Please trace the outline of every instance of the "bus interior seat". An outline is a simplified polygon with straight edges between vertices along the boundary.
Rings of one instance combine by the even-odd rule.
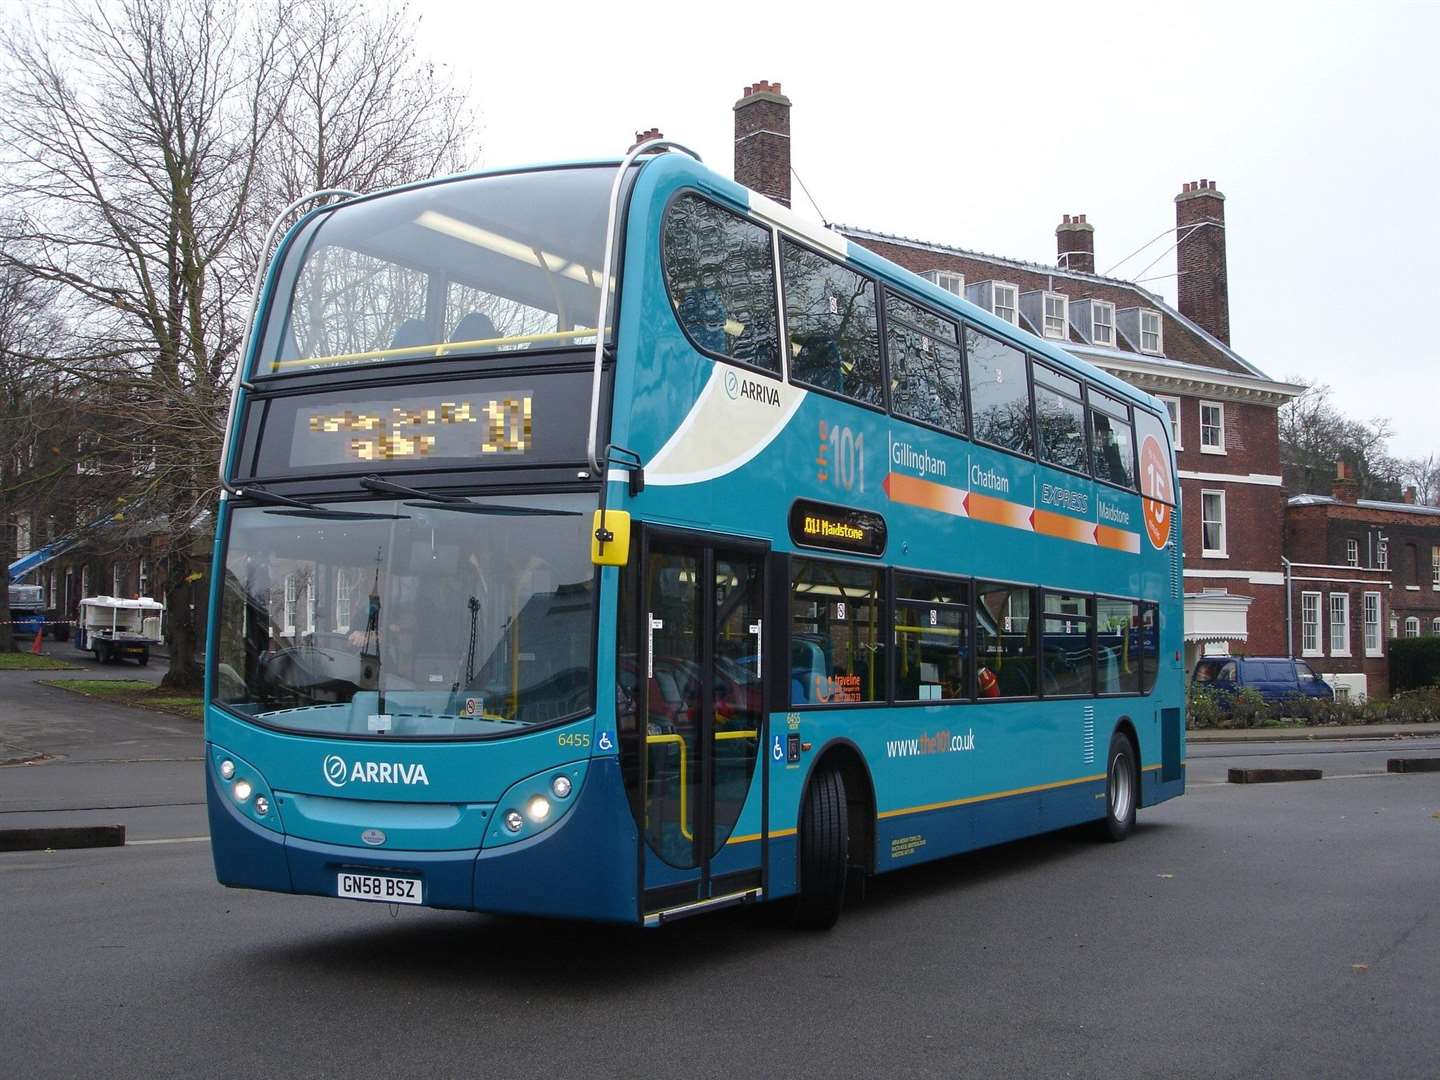
[[[449,336],[448,341],[454,343],[477,341],[489,341],[500,336],[491,318],[483,311],[473,310],[462,318]]]
[[[394,349],[409,348],[431,344],[431,337],[423,320],[415,318],[411,318],[404,321],[398,326],[392,338],[389,348]]]

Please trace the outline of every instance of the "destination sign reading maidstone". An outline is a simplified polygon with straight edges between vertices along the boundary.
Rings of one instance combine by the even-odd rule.
[[[806,500],[798,500],[792,504],[789,516],[789,530],[793,542],[799,546],[875,556],[881,555],[886,548],[887,528],[883,517],[874,513]]]
[[[445,393],[305,407],[297,410],[292,445],[292,465],[302,467],[353,463],[380,464],[404,462],[422,463],[429,459],[479,459],[492,456],[524,454],[533,447],[533,396],[529,390],[488,390],[482,393]]]

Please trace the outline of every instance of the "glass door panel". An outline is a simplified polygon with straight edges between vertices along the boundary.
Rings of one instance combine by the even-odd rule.
[[[644,830],[647,846],[671,867],[698,867],[701,853],[695,841],[701,761],[701,726],[703,709],[702,650],[702,551],[667,548],[652,546],[645,570],[646,588],[641,630],[645,636],[646,692],[643,699],[645,780]]]
[[[713,766],[712,856],[719,853],[734,829],[749,790],[764,719],[761,676],[763,669],[763,567],[760,557],[715,553],[713,561],[713,730],[711,739]]]

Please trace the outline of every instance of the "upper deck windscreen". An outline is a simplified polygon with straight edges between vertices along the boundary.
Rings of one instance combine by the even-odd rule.
[[[510,353],[593,345],[612,167],[578,167],[442,182],[341,206],[313,221],[291,246],[278,282],[255,373],[260,375],[485,353]]]

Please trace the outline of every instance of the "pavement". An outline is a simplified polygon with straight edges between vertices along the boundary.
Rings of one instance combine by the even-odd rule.
[[[165,667],[154,662],[145,667],[127,663],[101,665],[62,642],[48,646],[46,656],[75,662],[79,671],[0,671],[0,761],[21,762],[0,767],[0,828],[126,824],[128,839],[143,840],[207,834],[201,771],[203,730],[200,722],[108,703],[40,684],[43,680],[68,678],[161,680]]]

